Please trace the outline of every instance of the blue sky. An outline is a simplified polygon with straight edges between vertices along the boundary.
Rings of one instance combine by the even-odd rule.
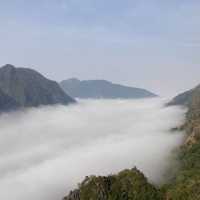
[[[80,0],[0,0],[0,23],[1,27],[0,34],[1,45],[0,52],[0,64],[10,63],[19,66],[30,67],[38,70],[52,79],[60,80],[72,77],[76,77],[82,79],[105,79],[116,82],[139,87],[144,87],[164,96],[171,95],[192,87],[200,82],[200,14],[200,1],[196,0]]]

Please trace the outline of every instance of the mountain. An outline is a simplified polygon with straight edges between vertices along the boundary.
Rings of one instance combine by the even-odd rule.
[[[155,187],[147,182],[147,180],[143,174],[135,168],[131,170],[125,170],[116,175],[112,175],[105,177],[95,177],[97,176],[86,177],[84,181],[80,184],[78,189],[71,191],[69,195],[62,200],[163,200],[163,196],[160,190]]]
[[[180,167],[173,181],[167,188],[167,196],[169,200],[195,200],[200,199],[200,85],[193,89],[177,96],[168,104],[171,105],[183,105],[188,108],[184,125],[180,128],[186,133],[186,137],[185,141],[183,145],[179,151],[178,160],[180,164]]]
[[[0,90],[0,111],[7,111],[17,109],[19,106],[19,104],[12,98],[4,93]]]
[[[199,94],[200,96],[200,85],[196,87],[197,88],[192,89],[180,94],[172,99],[173,100],[169,102],[168,105],[179,105],[188,106],[192,103],[193,95],[195,94]]]
[[[3,103],[5,98],[9,99],[5,102],[12,102],[20,107],[34,107],[42,105],[63,104],[67,105],[67,104],[75,102],[75,100],[69,96],[60,88],[59,84],[46,78],[39,73],[34,70],[26,68],[17,68],[12,65],[8,64],[0,68],[0,93],[2,100],[2,102],[0,106],[0,110],[4,110],[10,104]]]
[[[129,99],[136,98],[140,98],[155,97],[156,95],[144,89],[129,87],[117,84],[114,84],[108,81],[104,80],[87,80],[81,81],[75,78],[65,80],[60,83],[61,87],[70,95],[75,98],[92,98],[96,99],[101,98],[113,99],[118,98]]]

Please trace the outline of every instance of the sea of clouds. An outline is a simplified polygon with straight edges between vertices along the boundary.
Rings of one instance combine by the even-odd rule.
[[[136,166],[148,177],[151,182],[158,183],[162,182],[165,174],[170,166],[173,152],[182,142],[184,134],[179,132],[170,132],[170,129],[179,125],[183,122],[185,110],[178,107],[164,107],[164,101],[158,98],[145,100],[94,100],[80,101],[78,105],[44,107],[6,114],[0,115],[0,199],[7,200],[60,200],[72,189],[88,175],[106,175],[117,172],[123,169]]]

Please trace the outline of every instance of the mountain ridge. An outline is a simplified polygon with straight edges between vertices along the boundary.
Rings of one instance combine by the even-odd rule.
[[[137,98],[135,99],[141,98],[156,97],[157,95],[145,89],[127,86],[116,84],[106,80],[82,80],[82,81],[76,78],[72,78],[70,79],[64,80],[60,82],[61,87],[70,95],[75,98],[84,98],[89,99],[87,98],[96,99],[102,98],[109,99],[114,99],[119,98],[128,99],[132,99]]]

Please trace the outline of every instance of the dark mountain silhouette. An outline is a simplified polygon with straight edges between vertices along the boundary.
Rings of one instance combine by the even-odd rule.
[[[14,107],[34,107],[42,105],[64,104],[65,105],[75,102],[75,100],[69,96],[60,88],[59,84],[46,78],[39,73],[34,70],[26,68],[17,68],[12,65],[8,64],[0,68],[0,96],[1,100],[0,110],[8,109]]]

